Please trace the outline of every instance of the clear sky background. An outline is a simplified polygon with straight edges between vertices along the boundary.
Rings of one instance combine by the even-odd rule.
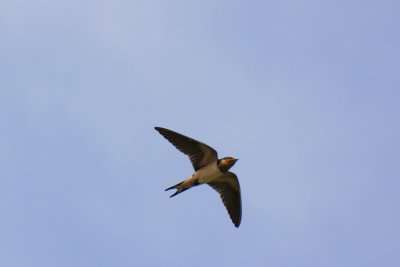
[[[2,0],[0,4],[0,177],[0,266],[14,267],[161,266],[218,266],[333,267],[400,266],[400,140],[400,2],[396,0],[274,1],[98,1]],[[217,149],[220,156],[235,156],[241,160],[231,169],[239,176],[242,189],[243,217],[240,229],[234,227],[217,193],[207,186],[200,186],[171,199],[163,190],[189,176],[193,171],[188,159],[158,134],[153,126],[169,128],[207,143]]]

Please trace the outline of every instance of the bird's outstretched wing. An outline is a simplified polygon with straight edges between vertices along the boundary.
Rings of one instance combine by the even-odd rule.
[[[231,172],[226,172],[223,176],[212,182],[208,183],[209,185],[219,193],[222,200],[229,214],[232,221],[236,227],[240,226],[242,213],[241,198],[240,185],[236,175]]]
[[[207,165],[212,162],[217,161],[218,157],[217,152],[211,147],[207,145],[196,140],[178,133],[171,130],[159,127],[155,127],[155,129],[177,148],[177,149],[188,156],[193,166],[196,171]]]

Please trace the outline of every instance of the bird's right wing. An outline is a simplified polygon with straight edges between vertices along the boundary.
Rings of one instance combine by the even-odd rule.
[[[154,128],[179,150],[183,153],[189,156],[189,158],[195,170],[196,171],[209,164],[213,162],[217,161],[218,157],[217,152],[211,147],[203,143],[191,138],[178,133],[171,130],[159,127]]]

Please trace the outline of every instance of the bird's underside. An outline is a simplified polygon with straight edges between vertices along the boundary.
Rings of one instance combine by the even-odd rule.
[[[173,131],[159,127],[154,128],[179,150],[188,156],[195,170],[195,173],[187,179],[177,184],[166,189],[167,190],[175,189],[177,190],[171,197],[181,193],[194,186],[206,183],[218,192],[235,226],[239,227],[241,220],[242,209],[241,200],[240,185],[236,175],[228,170],[236,163],[237,159],[230,157],[219,159],[216,151],[211,147],[201,142]]]

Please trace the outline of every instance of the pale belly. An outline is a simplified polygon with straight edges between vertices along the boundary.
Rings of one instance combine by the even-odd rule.
[[[200,184],[204,183],[208,183],[218,178],[223,174],[219,169],[217,166],[217,164],[216,163],[209,166],[203,168],[197,171],[193,174],[192,179],[196,179]]]

